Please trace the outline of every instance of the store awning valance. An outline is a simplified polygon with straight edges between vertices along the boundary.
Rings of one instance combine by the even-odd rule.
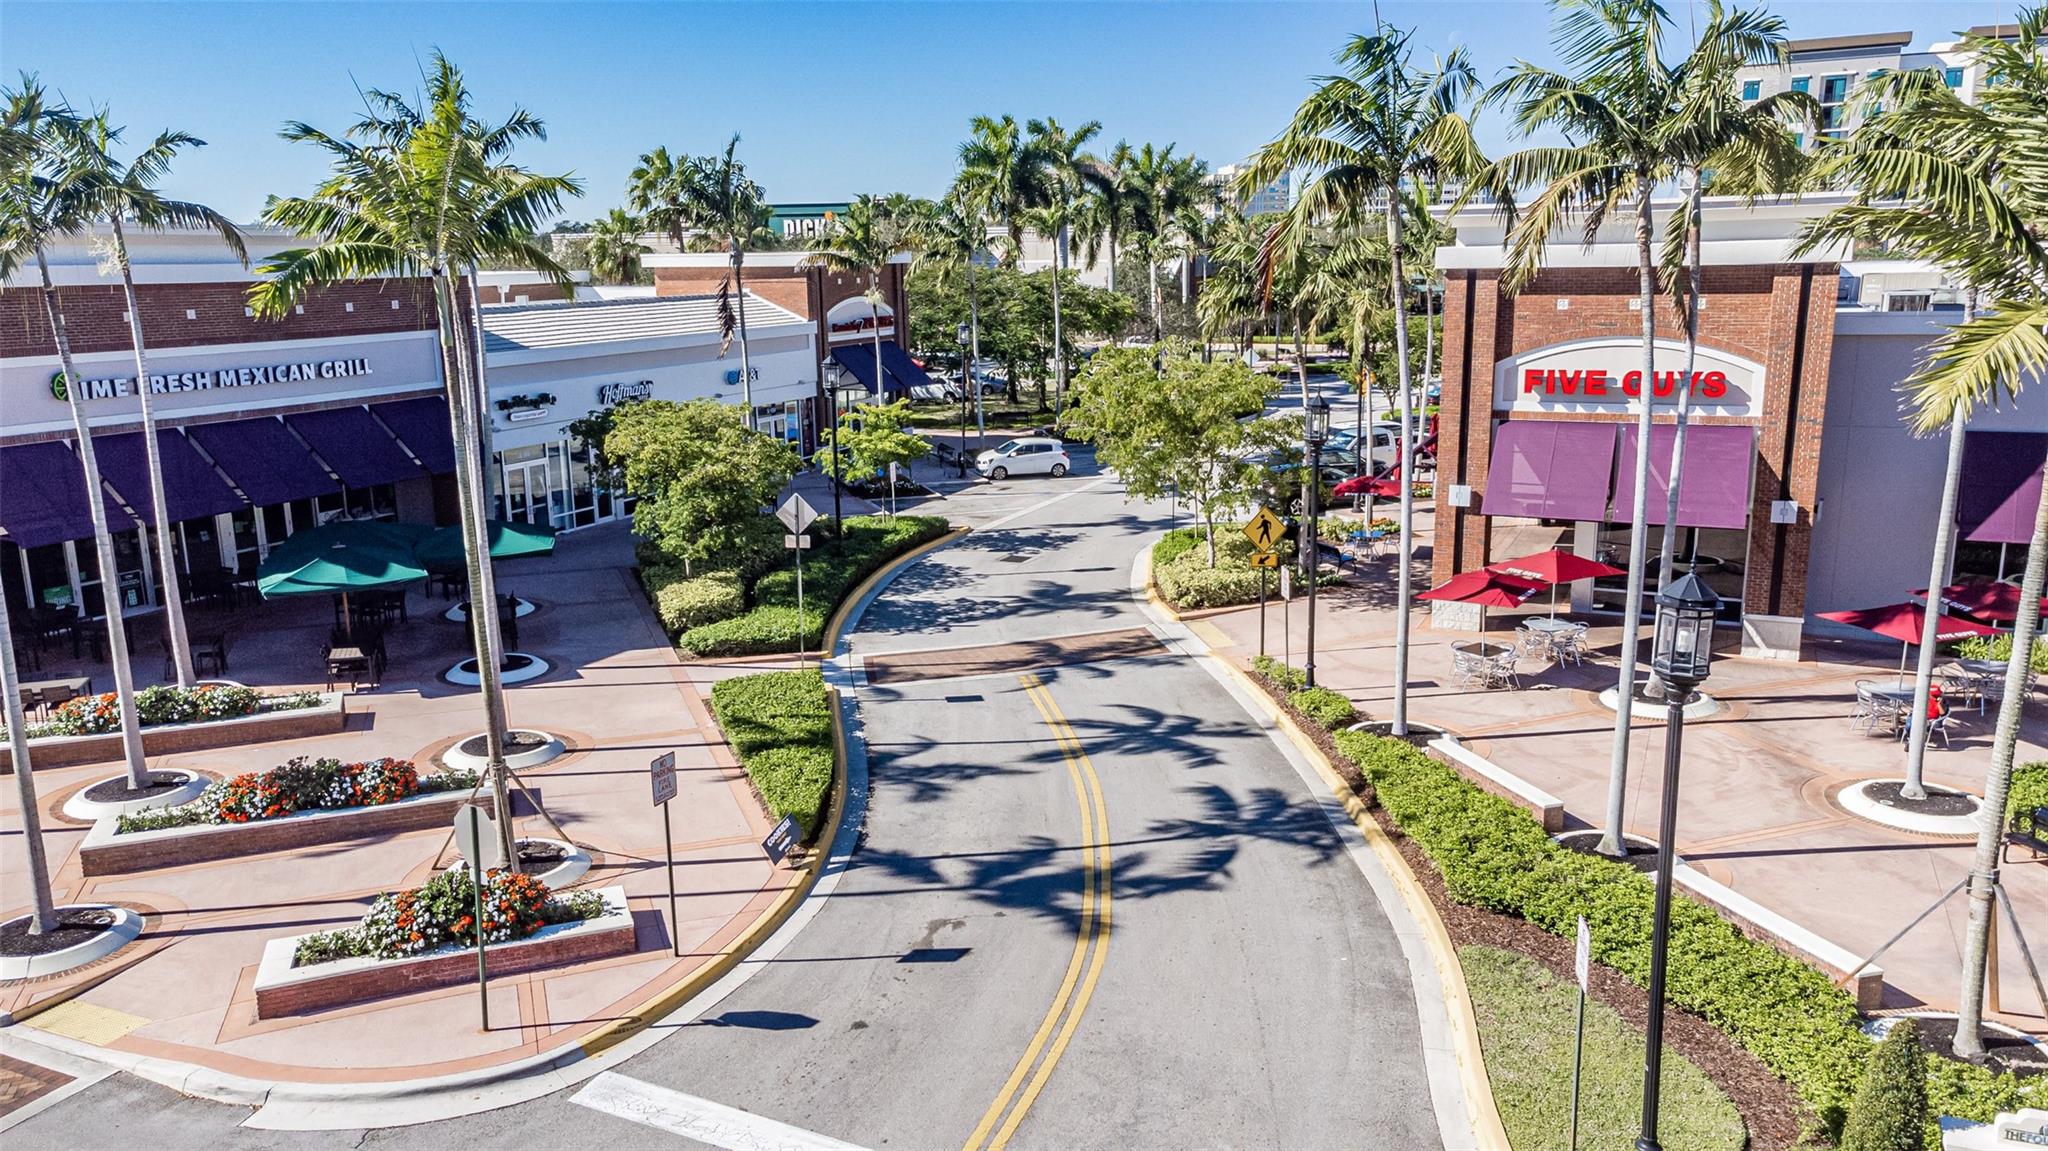
[[[61,442],[47,441],[0,448],[0,526],[7,539],[25,548],[91,537],[93,533],[81,462],[71,448]],[[110,499],[104,501],[110,529],[117,531],[133,530],[136,522]]]
[[[833,348],[833,358],[842,364],[872,392],[891,399],[905,396],[911,387],[930,382],[894,341],[886,341],[882,343],[881,363],[886,375],[886,385],[878,387],[874,348],[872,342],[849,343]]]
[[[276,417],[264,417],[191,426],[186,429],[188,436],[213,459],[255,506],[266,506],[338,492],[341,486]]]
[[[1616,424],[1520,420],[1505,422],[1496,429],[1482,510],[1489,515],[1571,520],[1604,521],[1612,480]]]
[[[2031,538],[2032,528],[2042,489],[2044,459],[2048,459],[2048,433],[1967,431],[1964,464],[1957,500],[1957,522],[1967,540],[1995,543],[2027,543]]]
[[[1742,529],[1747,525],[1754,465],[1754,428],[1744,426],[1692,424],[1688,427],[1678,510],[1679,527]],[[1669,484],[1669,468],[1676,426],[1659,424],[1652,427],[1646,524],[1664,524]],[[1617,521],[1630,519],[1633,509],[1637,428],[1628,425],[1621,429],[1619,460],[1613,498],[1613,513]]]
[[[362,488],[421,477],[424,473],[364,407],[352,405],[286,415],[285,421],[311,446],[316,454],[351,488]]]
[[[181,432],[171,429],[159,429],[157,434],[168,518],[173,522],[237,511],[246,504],[193,448]],[[141,516],[153,519],[154,511],[145,447],[141,432],[95,436],[93,444],[103,479]]]
[[[429,471],[435,474],[452,474],[456,468],[449,409],[444,396],[438,395],[372,404],[370,409],[398,438]]]

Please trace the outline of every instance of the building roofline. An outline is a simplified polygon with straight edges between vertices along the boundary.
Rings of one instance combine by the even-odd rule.
[[[1908,31],[1836,36],[1787,41],[1785,45],[1786,53],[1794,55],[1865,48],[1897,47],[1903,49],[1911,44],[1915,34]]]
[[[686,253],[651,253],[641,255],[641,265],[646,268],[721,268],[730,265],[730,255],[722,252]],[[818,253],[807,250],[777,250],[746,253],[745,264],[751,267],[785,267],[790,268],[816,266],[808,262],[816,260]],[[898,252],[889,259],[890,264],[909,264],[913,258],[910,252]]]

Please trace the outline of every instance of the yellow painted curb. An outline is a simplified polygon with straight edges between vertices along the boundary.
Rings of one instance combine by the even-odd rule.
[[[760,916],[710,961],[681,981],[660,992],[579,1044],[585,1057],[594,1056],[646,1029],[691,999],[736,967],[789,918],[814,887],[829,851],[815,846],[801,863],[798,879],[781,893]],[[933,550],[955,541],[972,529],[959,528],[900,555],[872,573],[847,595],[829,620],[823,639],[824,652],[833,652],[854,605],[885,580]],[[846,741],[838,692],[828,686],[834,754],[833,792],[822,826],[836,830],[843,814],[846,797]]]
[[[1429,950],[1439,975],[1453,1050],[1459,1066],[1476,1147],[1483,1151],[1511,1151],[1487,1075],[1474,1012],[1455,947],[1435,907],[1399,850],[1371,815],[1365,803],[1338,774],[1320,748],[1264,690],[1230,660],[1212,655],[1267,711],[1339,799],[1399,891]]]

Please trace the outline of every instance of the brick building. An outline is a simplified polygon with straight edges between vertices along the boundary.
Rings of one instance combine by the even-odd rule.
[[[341,517],[444,523],[455,520],[453,439],[431,292],[418,280],[385,277],[316,288],[285,317],[259,319],[245,304],[256,278],[209,232],[135,235],[130,241],[175,549],[192,585],[251,578],[268,550],[298,530]],[[47,252],[80,380],[63,378],[33,264],[0,283],[0,583],[11,605],[104,611],[110,583],[124,609],[145,610],[157,601],[156,555],[143,536],[153,518],[125,296],[86,238]],[[489,395],[481,416],[486,478],[499,516],[570,529],[621,518],[630,510],[593,480],[591,447],[572,432],[573,422],[596,410],[641,398],[740,400],[737,350],[722,354],[717,301],[707,295],[571,303],[528,273],[485,273],[483,321]],[[746,300],[755,377],[756,427],[795,441],[804,431],[783,414],[816,393],[818,360],[810,321],[752,293]],[[101,579],[68,392],[84,396],[116,551],[116,572]],[[302,241],[288,233],[255,226],[244,232],[253,265]]]
[[[1896,602],[1927,583],[1944,465],[1944,443],[1910,435],[1895,391],[1952,311],[1889,312],[1864,304],[1857,263],[1835,250],[1797,257],[1791,252],[1801,223],[1837,205],[1835,196],[1811,196],[1798,203],[1756,206],[1709,199],[1704,210],[1704,298],[1680,493],[1676,555],[1724,598],[1725,622],[1742,627],[1742,648],[1751,655],[1796,658],[1815,612]],[[1642,354],[1632,216],[1612,221],[1587,246],[1575,232],[1553,241],[1543,268],[1515,295],[1502,291],[1504,225],[1490,210],[1474,209],[1451,218],[1457,239],[1437,251],[1445,298],[1433,575],[1436,579],[1556,545],[1624,567],[1628,553]],[[2000,578],[2022,566],[2048,430],[2042,415],[2009,408],[1972,417],[1958,519],[1963,533],[1952,575]],[[1655,559],[1664,517],[1675,411],[1685,359],[1681,318],[1669,297],[1658,297],[1647,553]],[[1571,595],[1576,610],[1618,613],[1625,606],[1623,579],[1583,581]],[[1436,620],[1448,626],[1474,625],[1460,605],[1436,605]],[[1657,206],[1659,230],[1673,204]]]

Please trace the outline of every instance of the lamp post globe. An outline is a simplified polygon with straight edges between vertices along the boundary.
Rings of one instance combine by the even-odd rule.
[[[1304,685],[1310,688],[1316,687],[1315,662],[1316,592],[1319,570],[1319,559],[1317,538],[1320,497],[1322,451],[1328,435],[1330,415],[1328,401],[1320,395],[1309,397],[1305,405],[1304,434],[1307,448],[1303,481],[1303,494],[1306,525],[1304,535],[1307,587],[1307,625],[1304,672]]]
[[[1648,1015],[1640,1133],[1635,1143],[1636,1151],[1661,1151],[1658,1135],[1662,1042],[1677,807],[1685,704],[1710,672],[1713,629],[1720,605],[1719,597],[1695,575],[1688,573],[1657,592],[1651,669],[1664,682],[1667,707],[1665,759],[1657,853]]]

